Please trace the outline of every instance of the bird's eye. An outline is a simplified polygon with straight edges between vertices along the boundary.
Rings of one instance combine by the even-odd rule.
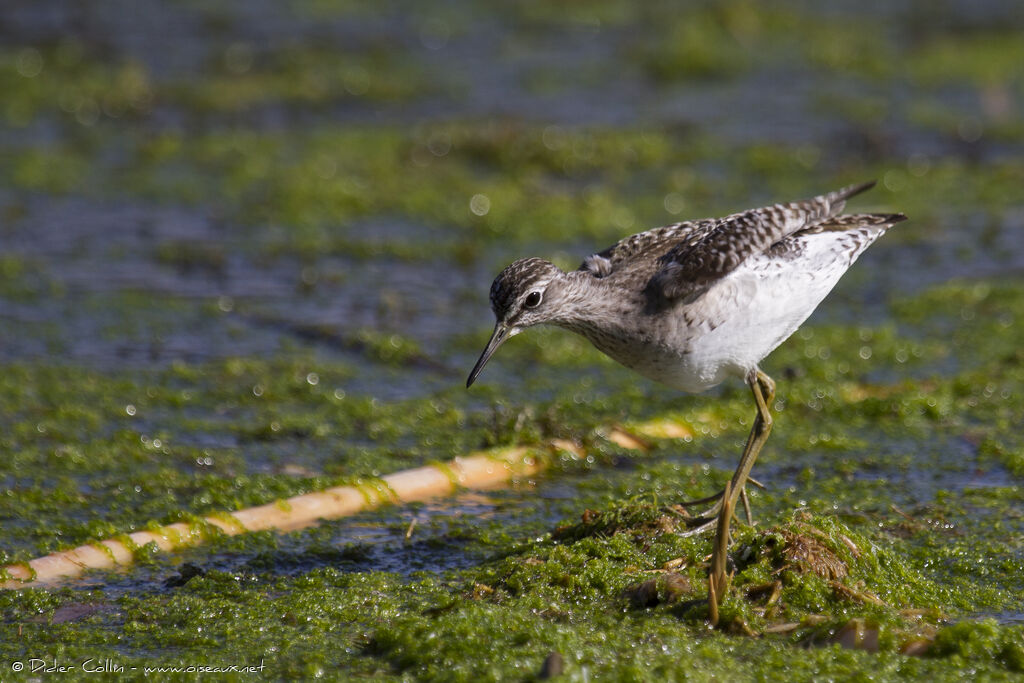
[[[542,295],[540,291],[532,291],[526,298],[524,304],[526,308],[533,308],[537,307],[541,303]]]

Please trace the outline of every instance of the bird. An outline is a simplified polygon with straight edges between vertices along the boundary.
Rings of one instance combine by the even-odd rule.
[[[771,431],[775,384],[759,365],[806,320],[863,251],[895,224],[907,219],[903,213],[843,213],[847,200],[875,186],[875,181],[850,186],[812,198],[743,211],[728,216],[675,223],[626,237],[608,248],[585,258],[577,270],[565,272],[550,261],[534,257],[517,260],[500,272],[490,288],[490,304],[497,321],[492,334],[466,381],[469,389],[498,348],[518,333],[537,325],[553,325],[581,335],[613,360],[656,382],[687,393],[700,393],[732,377],[747,383],[756,408],[753,424],[724,500],[724,491],[683,505],[715,504],[693,521],[693,534],[709,529],[741,498],[751,521],[745,486],[754,464]]]

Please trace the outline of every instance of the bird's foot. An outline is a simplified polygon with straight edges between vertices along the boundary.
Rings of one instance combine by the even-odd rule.
[[[703,498],[680,502],[676,504],[677,508],[686,508],[698,506],[713,502],[715,504],[698,516],[686,516],[687,530],[681,532],[681,536],[692,536],[701,534],[714,528],[722,505],[724,490]]]
[[[697,506],[713,502],[713,505],[701,514],[687,519],[688,529],[679,535],[686,536],[694,536],[714,529],[723,507],[723,497],[725,490],[703,498],[681,502],[676,505],[684,508]],[[738,495],[733,497],[731,508],[735,517],[735,498],[738,497],[742,503],[748,525],[754,524],[745,485],[740,491]],[[764,485],[752,478],[748,477],[747,481],[764,490]]]

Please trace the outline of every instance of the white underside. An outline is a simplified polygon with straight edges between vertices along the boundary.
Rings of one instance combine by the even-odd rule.
[[[631,354],[627,359],[615,350],[604,350],[613,358],[642,374],[663,384],[688,392],[701,392],[718,384],[730,376],[745,378],[770,353],[797,330],[831,290],[867,244],[855,252],[837,253],[837,233],[818,233],[799,238],[807,247],[797,260],[758,256],[746,262],[694,301],[680,306],[697,307],[701,318],[719,323],[699,325],[697,330],[687,327],[681,313],[672,319],[679,324],[668,331],[670,344],[649,344],[644,354]],[[671,350],[686,348],[686,353]]]

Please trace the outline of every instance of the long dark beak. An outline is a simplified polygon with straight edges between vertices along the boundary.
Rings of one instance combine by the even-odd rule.
[[[484,350],[468,377],[466,385],[468,389],[473,384],[485,365],[494,353],[505,340],[509,338],[509,330],[507,326],[500,321],[496,325],[491,337]]]

